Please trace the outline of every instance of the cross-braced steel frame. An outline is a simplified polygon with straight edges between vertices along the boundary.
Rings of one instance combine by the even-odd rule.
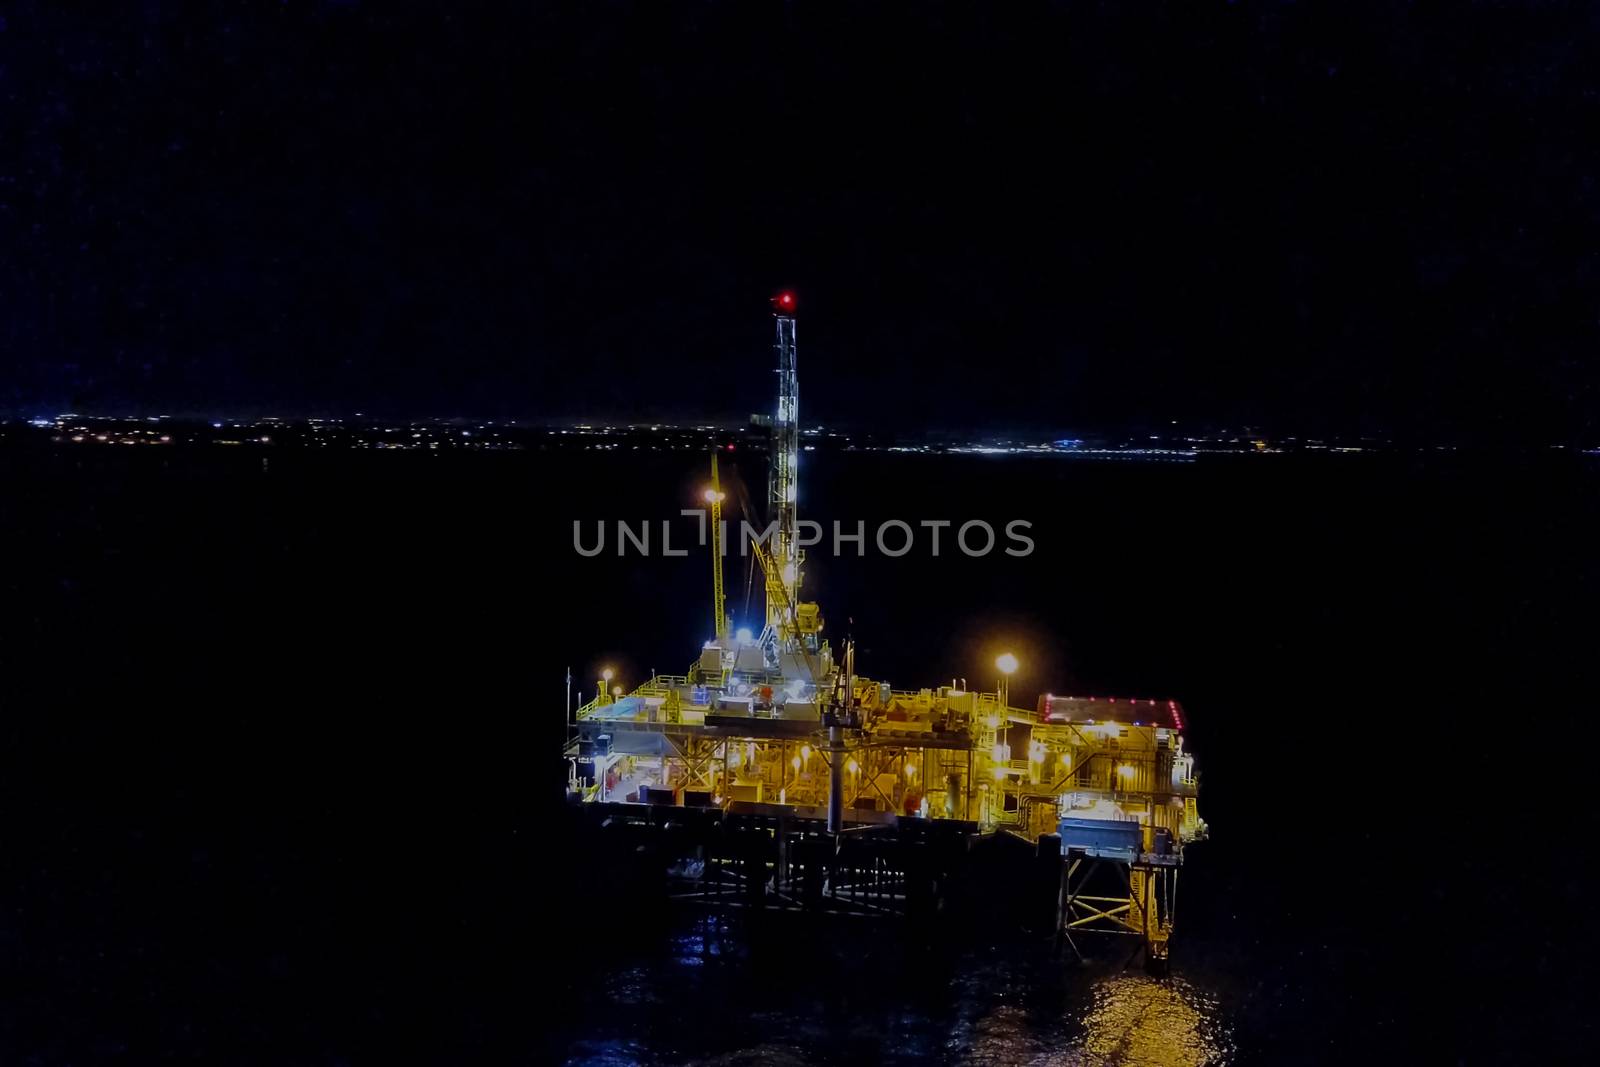
[[[1177,866],[1153,861],[1146,856],[1134,861],[1092,856],[1073,850],[1063,860],[1057,924],[1059,941],[1065,942],[1081,960],[1085,958],[1075,935],[1100,934],[1140,937],[1149,966],[1162,970],[1168,957],[1168,945],[1175,916]]]

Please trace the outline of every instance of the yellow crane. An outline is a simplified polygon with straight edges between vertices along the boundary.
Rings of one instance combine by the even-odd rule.
[[[725,495],[720,488],[717,456],[714,449],[711,456],[711,486],[705,492],[705,498],[710,506],[711,546],[713,563],[713,593],[714,633],[719,644],[726,644],[729,628],[725,607],[725,597],[722,554],[722,502]]]
[[[772,554],[763,550],[759,541],[751,538],[748,544],[764,576],[766,601],[768,606],[769,628],[780,646],[786,646],[792,634],[794,613],[793,606],[789,600],[789,588]]]
[[[822,628],[822,619],[817,604],[808,602],[795,603],[795,595],[799,584],[792,564],[786,569],[778,563],[778,544],[775,535],[764,550],[761,539],[741,536],[741,545],[746,546],[762,576],[766,607],[766,624],[757,642],[764,646],[773,641],[780,649],[789,650],[799,635],[819,635]],[[751,503],[740,482],[740,503],[746,515],[750,513]],[[719,598],[722,594],[720,555],[714,592]],[[712,502],[713,490],[707,490],[706,499]],[[715,456],[713,456],[713,480],[715,484]],[[724,496],[718,487],[717,495],[720,500]]]

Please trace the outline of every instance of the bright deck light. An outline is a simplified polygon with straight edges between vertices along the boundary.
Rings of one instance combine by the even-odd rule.
[[[1016,656],[1008,652],[1002,654],[997,658],[996,663],[997,668],[1004,674],[1009,675],[1015,672],[1019,666],[1019,662]]]

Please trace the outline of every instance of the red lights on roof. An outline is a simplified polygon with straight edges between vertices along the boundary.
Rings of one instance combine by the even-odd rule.
[[[1132,706],[1136,712],[1141,703],[1147,706],[1154,707],[1164,703],[1170,713],[1172,725],[1180,731],[1185,728],[1181,708],[1176,700],[1161,701],[1156,699],[1127,698],[1087,696],[1067,696],[1050,693],[1043,696],[1042,701],[1065,701],[1104,702],[1115,705],[1121,702]],[[1134,725],[1142,725],[1142,719]],[[1095,720],[1086,720],[1092,724]],[[1055,718],[1050,721],[1060,721]],[[1114,715],[1115,711],[1109,713]]]
[[[794,311],[796,307],[796,296],[790,291],[784,291],[772,297],[772,304],[779,313],[786,313]]]

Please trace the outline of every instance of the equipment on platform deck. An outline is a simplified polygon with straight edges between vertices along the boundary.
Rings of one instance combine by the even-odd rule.
[[[808,720],[814,722],[820,719],[816,703],[812,701],[788,700],[778,709],[780,718],[795,720]]]
[[[817,602],[800,600],[804,556],[798,538],[799,435],[793,294],[774,297],[778,390],[775,414],[756,421],[772,428],[769,513],[758,516],[740,480],[729,479],[747,519],[771,524],[738,546],[750,553],[765,594],[765,624],[758,638],[745,628],[732,635],[723,580],[722,484],[715,451],[707,490],[712,561],[712,635],[697,634],[698,655],[681,676],[654,673],[628,696],[607,693],[613,671],[603,671],[596,698],[573,712],[568,740],[569,794],[581,804],[679,805],[714,810],[658,816],[642,810],[607,815],[638,826],[741,827],[750,831],[694,839],[697,850],[721,844],[735,849],[718,865],[699,859],[717,897],[736,884],[748,891],[770,885],[787,906],[810,906],[826,894],[832,909],[873,885],[907,901],[912,887],[934,881],[893,866],[881,870],[874,828],[893,826],[910,837],[934,830],[1001,840],[1036,840],[1060,868],[1056,933],[1070,945],[1078,933],[1115,933],[1143,937],[1150,961],[1165,961],[1184,847],[1208,836],[1196,806],[1198,787],[1193,755],[1184,749],[1184,711],[1176,701],[1042,695],[1033,709],[1010,704],[1010,677],[1020,664],[1010,652],[995,661],[1003,676],[994,690],[971,688],[963,677],[911,692],[856,675],[853,639],[834,663]],[[915,628],[960,627],[964,620],[910,619]]]
[[[1140,824],[1132,822],[1064,817],[1059,820],[1058,829],[1063,848],[1069,851],[1077,849],[1091,856],[1121,859],[1129,862],[1139,855],[1142,835]]]
[[[624,720],[644,718],[646,703],[644,698],[637,696],[627,696],[615,700],[608,704],[596,708],[593,717],[598,718]]]

